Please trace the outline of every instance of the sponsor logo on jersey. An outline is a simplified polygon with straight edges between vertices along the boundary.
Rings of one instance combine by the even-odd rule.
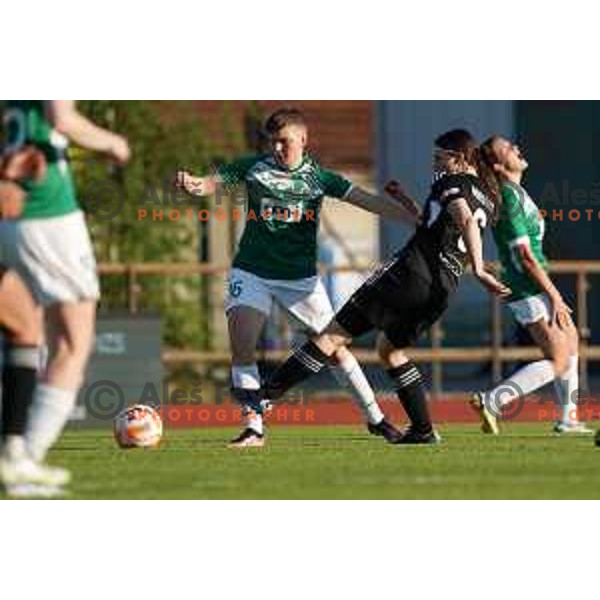
[[[312,177],[309,169],[301,168],[301,170],[290,173],[276,169],[266,163],[259,163],[249,176],[256,180],[272,192],[293,196],[314,197],[321,197],[324,193],[319,184],[316,185],[316,178]]]

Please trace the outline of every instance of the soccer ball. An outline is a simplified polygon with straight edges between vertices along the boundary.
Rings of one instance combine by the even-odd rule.
[[[154,448],[159,445],[162,437],[163,429],[162,419],[159,413],[153,408],[149,406],[139,404],[127,408],[120,413],[116,418],[114,422],[114,434],[117,444],[122,448],[131,448],[135,447],[146,448]]]

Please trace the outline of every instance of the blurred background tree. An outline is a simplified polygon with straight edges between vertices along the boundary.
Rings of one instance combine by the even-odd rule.
[[[185,213],[186,208],[197,207],[206,201],[187,197],[174,190],[171,184],[175,171],[183,166],[197,173],[206,173],[218,163],[245,152],[254,144],[246,127],[236,127],[230,113],[230,103],[223,102],[222,123],[223,136],[218,142],[208,139],[197,107],[191,102],[125,101],[80,101],[78,108],[95,122],[125,135],[129,140],[132,150],[132,158],[126,168],[121,169],[99,159],[93,154],[73,149],[72,156],[78,195],[88,219],[99,263],[133,263],[150,262],[171,263],[210,260],[206,254],[208,229],[196,220],[186,220]],[[163,324],[163,343],[173,348],[211,349],[209,277],[145,276],[139,279],[138,311],[160,313]],[[107,275],[102,278],[101,311],[120,310],[127,308],[127,279],[121,275]],[[138,210],[144,208],[150,216],[153,210],[163,210],[163,221],[139,220]],[[169,209],[179,209],[183,217],[177,221],[168,219]],[[256,106],[249,105],[247,113],[257,120]]]

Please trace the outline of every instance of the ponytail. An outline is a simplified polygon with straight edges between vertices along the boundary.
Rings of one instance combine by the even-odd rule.
[[[494,206],[493,223],[497,223],[501,204],[501,185],[497,177],[493,167],[493,162],[486,148],[482,145],[473,149],[472,159],[479,178],[483,185],[485,192],[492,201]]]
[[[501,202],[501,186],[494,169],[494,165],[497,161],[492,150],[492,145],[496,138],[491,138],[479,146],[469,131],[462,129],[456,129],[445,132],[435,140],[436,147],[449,152],[460,153],[466,162],[475,169],[482,184],[483,189],[494,205],[493,223],[498,221]]]

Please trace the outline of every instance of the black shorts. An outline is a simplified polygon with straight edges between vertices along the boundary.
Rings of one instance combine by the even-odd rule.
[[[396,259],[377,270],[350,298],[336,316],[336,321],[354,338],[375,329],[383,332],[391,343],[397,348],[413,346],[421,334],[429,329],[447,309],[450,292],[426,274],[417,272],[406,260]]]

